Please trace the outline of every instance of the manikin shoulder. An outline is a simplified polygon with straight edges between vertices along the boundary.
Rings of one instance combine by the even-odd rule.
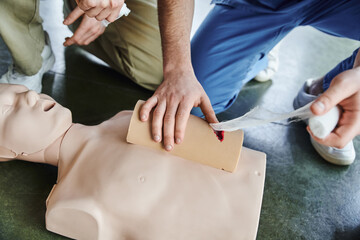
[[[99,239],[99,229],[101,224],[99,220],[101,217],[101,212],[96,203],[90,199],[86,199],[69,201],[54,200],[54,198],[51,198],[55,185],[46,202],[47,207],[46,216],[46,228],[50,231],[69,237],[76,239]]]
[[[122,111],[118,113],[114,116],[108,120],[98,125],[101,129],[101,130],[106,132],[109,131],[113,131],[117,130],[117,131],[121,130],[128,129],[133,111],[127,111],[129,110],[125,111]]]

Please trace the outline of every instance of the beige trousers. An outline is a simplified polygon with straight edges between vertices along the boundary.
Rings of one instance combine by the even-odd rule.
[[[131,12],[128,16],[124,16],[108,26],[103,34],[93,42],[87,46],[82,46],[82,48],[98,57],[104,61],[117,71],[126,76],[136,83],[145,88],[151,90],[155,90],[162,81],[163,77],[162,62],[161,43],[157,15],[157,9],[156,0],[127,0],[126,3]],[[70,13],[71,9],[69,2],[65,0],[64,5],[64,15],[66,16]],[[80,24],[80,19],[69,28],[74,32]]]
[[[108,26],[105,32],[91,44],[83,48],[106,62],[117,71],[126,76],[141,86],[151,90],[155,90],[162,80],[162,61],[160,35],[157,18],[157,11],[156,0],[127,0],[126,2],[131,11],[129,16],[121,18]],[[39,0],[0,0],[0,34],[11,53],[14,63],[18,70],[27,75],[33,75],[37,73],[41,67],[42,63],[41,53],[43,49],[45,42],[44,32],[42,26],[42,22],[39,12]],[[67,14],[71,11],[67,0],[64,1],[64,10]],[[71,28],[73,30],[77,28],[81,21],[77,21]]]
[[[27,75],[34,75],[40,70],[42,63],[41,53],[44,47],[45,42],[45,38],[42,26],[42,21],[39,14],[39,0],[0,0],[0,34],[8,48],[11,54],[17,70]]]

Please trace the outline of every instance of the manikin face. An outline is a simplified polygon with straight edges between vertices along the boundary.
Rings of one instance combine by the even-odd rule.
[[[33,91],[29,91],[25,86],[20,85],[0,84],[0,146],[5,147],[18,154],[24,153],[29,154],[37,152],[47,147],[63,134],[72,124],[71,112],[57,103],[53,99],[46,95],[37,93]]]

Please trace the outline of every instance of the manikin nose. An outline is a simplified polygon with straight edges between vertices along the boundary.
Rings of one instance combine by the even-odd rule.
[[[39,94],[34,91],[31,90],[27,92],[26,95],[26,100],[28,104],[28,105],[33,106],[37,103],[36,102],[40,99]]]

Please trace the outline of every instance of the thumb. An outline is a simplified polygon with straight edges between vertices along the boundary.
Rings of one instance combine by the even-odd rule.
[[[321,95],[317,98],[311,106],[311,111],[316,115],[322,115],[326,113],[331,109],[340,103],[345,99],[353,95],[356,91],[348,81],[351,80],[353,74],[350,69],[350,71],[346,71],[336,76],[332,81],[329,88]]]
[[[71,25],[73,23],[80,17],[84,14],[84,11],[82,10],[77,6],[67,17],[63,22],[65,25]]]

